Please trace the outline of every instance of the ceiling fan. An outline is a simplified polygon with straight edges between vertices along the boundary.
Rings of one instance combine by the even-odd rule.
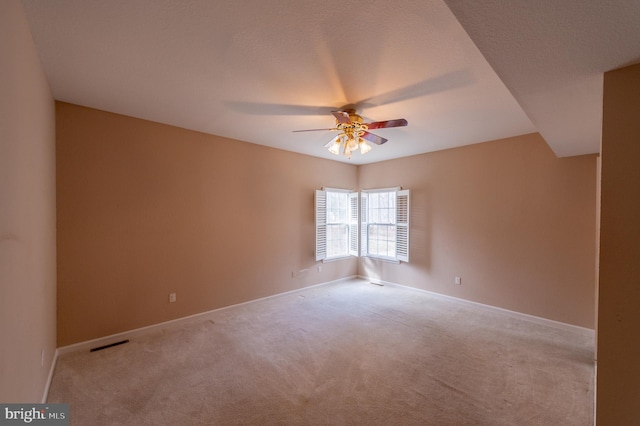
[[[333,154],[338,155],[341,153],[349,158],[354,151],[360,149],[361,155],[371,150],[371,146],[366,142],[368,141],[378,145],[384,144],[388,140],[384,138],[371,133],[367,130],[394,127],[398,127],[407,126],[408,123],[406,119],[398,119],[365,123],[362,117],[356,113],[355,108],[344,108],[340,111],[331,111],[336,119],[336,127],[325,129],[296,130],[293,132],[320,131],[340,131],[341,133],[324,146]]]

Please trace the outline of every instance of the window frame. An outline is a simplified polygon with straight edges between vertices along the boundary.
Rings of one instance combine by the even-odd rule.
[[[315,211],[316,233],[316,249],[315,253],[316,261],[326,262],[343,259],[353,256],[358,256],[358,235],[357,231],[358,223],[358,193],[348,189],[330,188],[323,188],[315,191]],[[346,238],[347,250],[343,253],[336,255],[328,256],[328,226],[342,225],[345,226],[347,233]],[[347,195],[346,200],[346,213],[344,221],[331,221],[328,214],[328,193],[343,193]]]
[[[346,189],[330,188],[323,188],[315,191],[316,261],[326,262],[343,259],[353,256],[365,257],[397,263],[404,262],[409,262],[409,234],[410,192],[399,187],[371,189],[358,192]],[[393,256],[385,256],[369,252],[369,228],[374,225],[385,226],[395,226],[395,252]],[[374,193],[385,193],[394,194],[395,198],[392,215],[393,219],[383,223],[379,222],[369,222],[370,210],[369,196]],[[330,225],[344,225],[347,231],[347,251],[334,256],[327,256],[328,243],[327,238],[328,234],[327,230]],[[327,194],[332,192],[337,193],[346,193],[347,213],[345,221],[329,221],[327,210]]]
[[[360,229],[360,238],[361,256],[370,258],[398,263],[403,262],[409,262],[409,216],[410,190],[404,190],[400,187],[382,188],[366,190],[361,190],[361,195],[360,218],[361,222]],[[371,253],[369,250],[370,243],[369,238],[369,231],[371,226],[395,226],[395,252],[393,256],[387,256]],[[370,217],[371,211],[370,194],[379,194],[384,193],[395,194],[395,202],[393,215],[393,219],[386,222],[371,222]]]

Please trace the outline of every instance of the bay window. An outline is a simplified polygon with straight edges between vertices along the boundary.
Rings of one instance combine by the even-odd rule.
[[[398,188],[367,190],[360,193],[339,189],[325,189],[316,191],[316,260],[324,261],[357,255],[393,261],[409,262],[409,191]]]

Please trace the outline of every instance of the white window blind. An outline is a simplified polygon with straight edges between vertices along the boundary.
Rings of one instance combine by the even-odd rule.
[[[409,211],[410,213],[409,204],[409,190],[402,190],[397,192],[396,193],[396,258],[400,261],[409,262]]]
[[[316,242],[316,261],[322,260],[326,259],[326,191],[320,190],[316,190],[315,195]]]
[[[361,222],[360,227],[360,252],[362,256],[366,256],[368,253],[368,231],[367,233],[368,225],[368,193],[364,192],[360,194],[361,199],[360,208],[360,218]]]
[[[358,232],[358,224],[359,220],[358,215],[359,210],[358,207],[358,192],[354,192],[348,194],[349,202],[349,254],[353,256],[358,256],[359,243]]]

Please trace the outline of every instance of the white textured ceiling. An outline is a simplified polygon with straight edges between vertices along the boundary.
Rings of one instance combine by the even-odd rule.
[[[497,0],[468,1],[464,0],[445,0],[488,61],[525,111],[540,133],[559,157],[599,152],[600,146],[602,114],[603,72],[640,62],[640,1],[636,0]]]
[[[238,1],[180,0],[22,0],[55,99],[301,153],[338,160],[322,147],[335,135],[330,132],[295,133],[291,130],[333,127],[335,122],[329,111],[354,103],[362,115],[372,121],[407,118],[408,127],[374,130],[390,141],[363,156],[355,154],[350,163],[362,164],[539,131],[560,157],[599,151],[602,72],[640,60],[640,2],[619,2],[619,7],[603,6],[601,1],[524,1],[402,0],[364,1],[248,0]]]

